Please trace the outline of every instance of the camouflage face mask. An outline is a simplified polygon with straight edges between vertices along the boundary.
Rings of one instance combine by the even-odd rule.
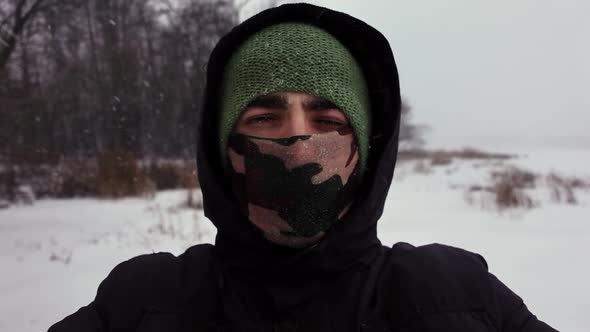
[[[355,190],[360,183],[359,154],[352,130],[347,128],[343,130],[311,135],[274,139],[249,136],[241,134],[231,134],[228,143],[228,158],[234,189],[242,210],[253,224],[262,231],[265,237],[271,242],[290,247],[306,247],[318,241],[332,225],[344,215],[353,201]]]

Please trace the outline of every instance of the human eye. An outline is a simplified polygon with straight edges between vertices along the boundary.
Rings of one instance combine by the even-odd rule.
[[[249,125],[258,125],[272,123],[276,120],[274,116],[269,114],[264,114],[262,115],[257,115],[249,117],[245,120],[245,123]]]
[[[338,129],[339,129],[348,125],[347,121],[339,118],[340,117],[324,116],[323,117],[319,117],[315,119],[316,124],[322,128],[327,130]]]
[[[344,123],[338,120],[330,119],[318,119],[317,122],[323,125],[339,127],[345,125]]]

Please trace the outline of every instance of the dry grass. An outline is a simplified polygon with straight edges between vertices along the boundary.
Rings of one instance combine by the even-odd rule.
[[[95,180],[97,169],[95,160],[91,159],[63,158],[57,164],[53,165],[46,164],[40,165],[34,165],[28,164],[16,165],[0,172],[0,196],[14,201],[17,189],[21,186],[30,186],[33,190],[35,196],[41,198],[48,197],[69,198],[73,197],[96,196],[96,184]]]
[[[174,189],[178,188],[193,189],[199,187],[195,161],[187,162],[161,161],[163,162],[152,162],[147,168],[149,178],[153,180],[158,190]]]
[[[443,166],[450,165],[455,159],[468,160],[498,160],[502,161],[516,157],[514,155],[495,153],[490,153],[468,148],[461,150],[435,150],[413,149],[401,150],[398,154],[398,161],[402,162],[409,161],[423,161],[428,162],[430,166]]]
[[[5,199],[8,201],[13,201],[15,198],[15,192],[17,188],[17,175],[13,167],[2,167],[0,170],[0,199]]]
[[[576,196],[576,191],[581,189],[586,190],[590,189],[590,181],[577,178],[569,178],[559,175],[555,173],[551,173],[545,177],[546,183],[550,190],[552,200],[558,203],[564,203],[573,205],[578,203],[578,200]]]
[[[516,155],[507,154],[503,153],[490,153],[470,148],[467,148],[455,154],[457,158],[464,159],[484,159],[488,160],[491,159],[502,160],[506,160],[511,159],[516,157]]]
[[[101,159],[99,159],[98,194],[101,197],[112,197],[135,196],[148,194],[153,196],[153,193],[157,190],[179,189],[177,188],[192,189],[197,188],[199,185],[197,178],[196,165],[194,162],[172,161],[152,162],[149,166],[141,166],[142,164],[131,156],[126,154],[106,155],[101,164]]]
[[[530,189],[535,188],[538,176],[532,172],[514,167],[509,167],[502,171],[498,171],[492,172],[492,179],[497,183],[507,183],[516,188],[523,189]]]
[[[495,202],[498,209],[516,208],[521,207],[529,209],[534,206],[533,201],[525,192],[522,187],[518,187],[516,183],[512,182],[508,178],[504,178],[495,184],[494,190],[495,198]]]
[[[485,185],[473,185],[468,188],[465,196],[468,203],[473,204],[476,202],[475,196],[479,196],[482,207],[488,206],[492,203],[493,208],[500,211],[515,208],[522,208],[529,209],[535,207],[536,205],[532,198],[528,195],[527,190],[535,188],[538,175],[531,172],[514,167],[510,167],[504,170],[492,172],[491,177],[491,184]]]
[[[119,198],[129,196],[135,196],[154,197],[156,190],[177,189],[193,189],[199,187],[195,162],[182,160],[168,160],[148,163],[136,158],[132,154],[111,152],[103,154],[97,158],[63,158],[53,165],[20,165],[12,167],[0,167],[0,198],[9,201],[15,201],[18,188],[23,185],[30,186],[36,197],[72,198],[77,197],[88,197]]]
[[[132,154],[128,153],[109,152],[99,156],[98,161],[98,172],[96,177],[97,193],[99,197],[108,198],[119,198],[129,196],[139,196],[144,193],[147,187],[147,176],[139,167],[136,159]]]
[[[472,185],[474,186],[470,186],[468,189],[469,192],[483,192],[494,193],[495,191],[494,187],[488,186]]]
[[[97,181],[96,177],[98,169],[95,159],[81,159],[65,158],[60,161],[51,177],[47,187],[48,191],[48,196],[67,198],[96,196],[97,192]]]
[[[432,169],[430,165],[424,161],[422,160],[418,160],[415,164],[413,170],[415,172],[421,174],[427,175],[431,173],[432,173]]]
[[[452,157],[447,154],[440,153],[436,153],[431,156],[431,165],[434,166],[439,166],[450,165],[453,161]]]
[[[466,159],[470,160],[477,159],[483,159],[487,160],[492,159],[500,159],[504,160],[517,157],[514,155],[499,153],[490,153],[470,148],[466,148],[462,150],[430,150],[418,149],[400,150],[398,154],[398,160],[402,160],[431,159]]]
[[[537,175],[529,171],[520,169],[515,167],[509,167],[506,170],[492,173],[493,186],[493,190],[495,197],[495,203],[498,209],[516,208],[520,207],[528,209],[534,207],[533,201],[525,191],[527,189],[533,189],[536,185]]]
[[[546,175],[536,174],[532,172],[515,167],[509,167],[500,171],[495,171],[491,173],[491,184],[485,185],[472,185],[466,191],[466,200],[471,204],[476,203],[476,196],[481,198],[482,206],[487,206],[490,201],[493,201],[493,206],[498,210],[517,208],[531,209],[540,205],[532,199],[529,194],[530,190],[535,189],[540,185],[545,185],[550,192],[551,200],[557,203],[562,203],[576,205],[579,201],[576,195],[577,190],[590,190],[590,180],[585,180],[574,177],[566,177],[553,173]]]
[[[182,203],[180,207],[184,208],[195,209],[199,210],[203,208],[202,200],[195,198],[195,194],[193,189],[187,189],[187,193],[185,201]]]

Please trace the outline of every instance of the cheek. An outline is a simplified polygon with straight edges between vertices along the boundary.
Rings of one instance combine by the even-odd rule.
[[[248,125],[247,125],[241,121],[239,121],[236,125],[234,129],[234,132],[250,135],[251,134],[249,129]]]

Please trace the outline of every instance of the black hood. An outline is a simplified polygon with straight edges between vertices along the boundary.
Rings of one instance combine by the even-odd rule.
[[[204,104],[199,113],[197,152],[198,174],[202,190],[205,215],[214,223],[218,230],[215,246],[215,254],[224,269],[235,274],[242,274],[267,280],[296,280],[303,281],[309,278],[323,278],[345,271],[368,265],[382,249],[376,234],[376,224],[381,215],[395,167],[398,144],[400,109],[401,102],[397,69],[389,44],[382,34],[362,21],[345,14],[309,4],[287,4],[266,10],[240,24],[220,40],[211,55],[208,65]],[[286,22],[299,22],[313,25],[327,31],[345,45],[361,65],[369,87],[373,127],[367,169],[362,187],[352,208],[343,219],[338,222],[316,246],[302,250],[297,250],[279,247],[268,242],[254,226],[241,214],[227,179],[224,174],[218,147],[218,132],[219,98],[224,68],[232,53],[251,35],[269,26]]]

